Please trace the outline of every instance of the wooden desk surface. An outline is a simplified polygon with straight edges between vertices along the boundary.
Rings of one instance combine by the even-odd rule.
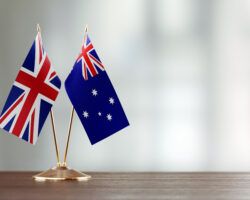
[[[207,199],[230,199],[234,200],[241,199],[250,199],[250,173],[89,173],[93,178],[87,182],[77,182],[71,181],[63,182],[36,182],[30,177],[36,173],[28,172],[0,172],[0,199],[3,200],[15,199],[32,200],[48,199],[59,200],[69,199],[76,200],[102,200],[100,199],[111,200],[115,199],[124,200],[135,200],[137,199],[144,200],[153,199],[151,200],[182,199],[198,200]]]

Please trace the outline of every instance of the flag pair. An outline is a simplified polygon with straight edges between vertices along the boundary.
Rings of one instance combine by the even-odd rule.
[[[43,47],[42,39],[39,31],[10,91],[9,95],[0,115],[0,127],[10,133],[32,144],[35,144],[41,132],[43,126],[53,105],[56,100],[61,88],[61,81],[51,64],[47,54]],[[95,50],[87,32],[85,32],[83,45],[74,65],[65,82],[65,88],[69,98],[74,107],[83,126],[90,140],[91,144],[95,144],[129,125],[129,123],[116,93],[101,61]]]

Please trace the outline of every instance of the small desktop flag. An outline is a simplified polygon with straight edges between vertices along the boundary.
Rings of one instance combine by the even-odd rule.
[[[81,52],[76,61],[71,72],[65,82],[65,86],[67,93],[90,140],[91,144],[94,144],[104,139],[129,125],[129,123],[116,93],[109,78],[101,61],[100,60],[86,31],[84,38],[84,43],[82,47]]]
[[[44,51],[40,32],[39,32],[16,78],[0,116],[0,127],[12,134],[32,144],[35,144],[47,117],[51,109],[51,108],[57,97],[61,86],[61,81],[52,67],[50,61],[46,52]]]

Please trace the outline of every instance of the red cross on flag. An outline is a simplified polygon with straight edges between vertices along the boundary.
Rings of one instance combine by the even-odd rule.
[[[61,85],[61,81],[52,67],[47,54],[44,50],[40,33],[38,33],[32,46],[16,78],[0,116],[0,127],[12,134],[32,144],[35,144],[48,115],[59,93]]]

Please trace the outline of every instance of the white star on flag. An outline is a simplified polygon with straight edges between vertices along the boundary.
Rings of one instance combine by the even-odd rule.
[[[110,104],[114,105],[113,104],[115,103],[114,98],[110,97],[109,100]]]
[[[83,114],[84,118],[88,118],[89,116],[88,112],[86,111],[84,111]]]
[[[99,95],[98,94],[97,90],[95,89],[92,90],[92,95],[95,96]]]
[[[107,114],[107,118],[110,122],[112,119],[112,115],[111,114]]]

